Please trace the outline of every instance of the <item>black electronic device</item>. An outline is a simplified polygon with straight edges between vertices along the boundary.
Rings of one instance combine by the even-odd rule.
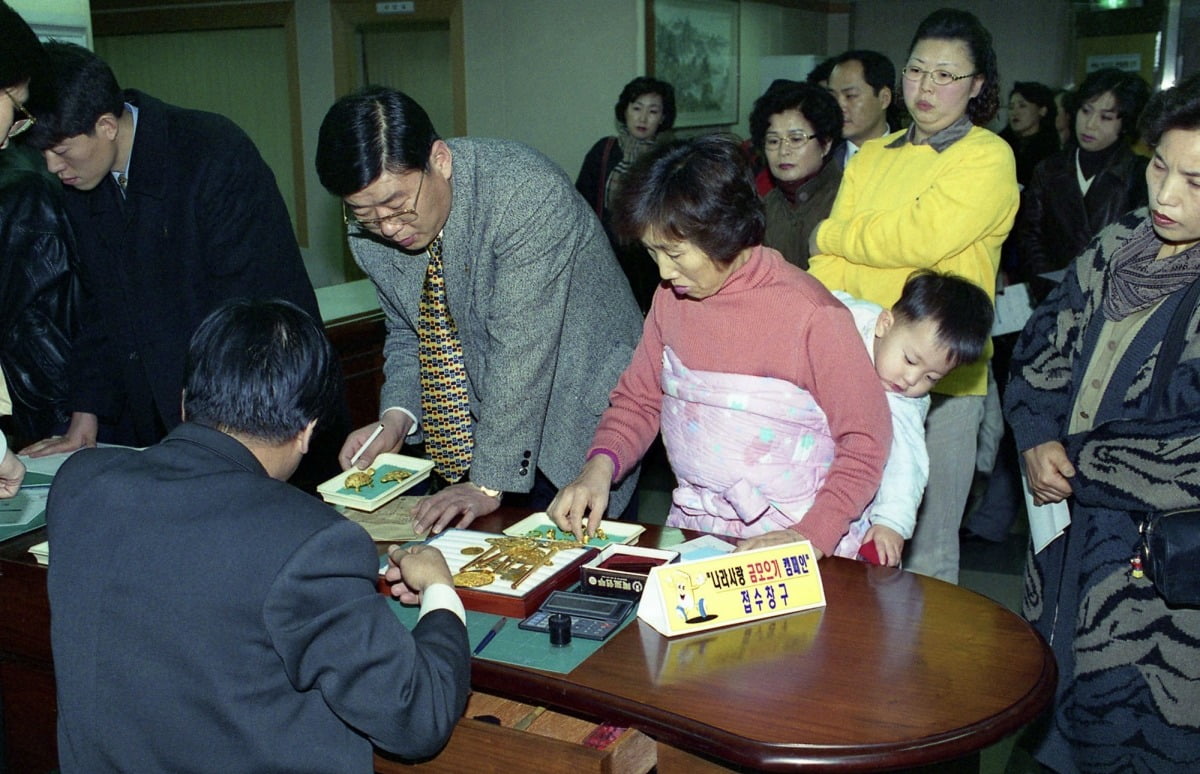
[[[549,617],[557,613],[569,615],[571,620],[571,633],[573,637],[602,641],[618,629],[633,607],[633,601],[614,598],[595,596],[563,591],[553,591],[536,612],[520,622],[519,627],[529,631],[550,632]]]

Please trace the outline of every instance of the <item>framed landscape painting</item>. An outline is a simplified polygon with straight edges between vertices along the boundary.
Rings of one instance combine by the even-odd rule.
[[[680,128],[734,124],[738,119],[738,4],[733,0],[647,0],[647,32],[648,70],[657,78],[674,86],[677,111],[675,126]]]

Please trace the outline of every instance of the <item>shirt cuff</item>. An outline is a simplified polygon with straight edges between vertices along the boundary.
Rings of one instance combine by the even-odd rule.
[[[387,413],[393,411],[397,411],[402,413],[409,417],[412,421],[412,423],[406,437],[412,436],[418,432],[419,426],[418,420],[416,418],[411,412],[404,408],[397,406],[393,406],[386,409],[381,413],[381,417]]]
[[[442,583],[436,583],[425,588],[421,594],[421,599],[418,620],[431,611],[444,609],[452,612],[466,625],[465,612],[462,602],[452,586]]]

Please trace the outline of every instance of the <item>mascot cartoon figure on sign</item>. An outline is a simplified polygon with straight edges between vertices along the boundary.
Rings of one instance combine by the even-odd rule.
[[[673,570],[674,585],[677,591],[677,603],[675,610],[685,622],[691,624],[705,622],[714,619],[718,616],[706,614],[704,597],[696,595],[696,591],[707,582],[707,576],[704,572],[693,576],[685,570]]]

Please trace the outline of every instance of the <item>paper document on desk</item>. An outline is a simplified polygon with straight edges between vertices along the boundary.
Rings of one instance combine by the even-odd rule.
[[[418,532],[415,528],[415,519],[412,513],[413,507],[426,497],[418,496],[400,496],[373,512],[361,511],[344,507],[339,509],[349,519],[358,523],[368,532],[374,542],[405,542],[423,539],[428,534],[428,530]]]
[[[7,527],[27,525],[45,511],[48,494],[48,488],[40,488],[26,489],[22,488],[17,495],[9,499],[0,500],[0,526]]]
[[[49,561],[49,546],[48,541],[44,541],[29,547],[29,551],[41,565],[48,565]]]
[[[1061,535],[1070,523],[1070,512],[1066,501],[1041,505],[1035,505],[1033,495],[1029,488],[1028,477],[1024,460],[1019,458],[1021,479],[1027,513],[1029,518],[1031,538],[1035,555],[1040,552]]]

